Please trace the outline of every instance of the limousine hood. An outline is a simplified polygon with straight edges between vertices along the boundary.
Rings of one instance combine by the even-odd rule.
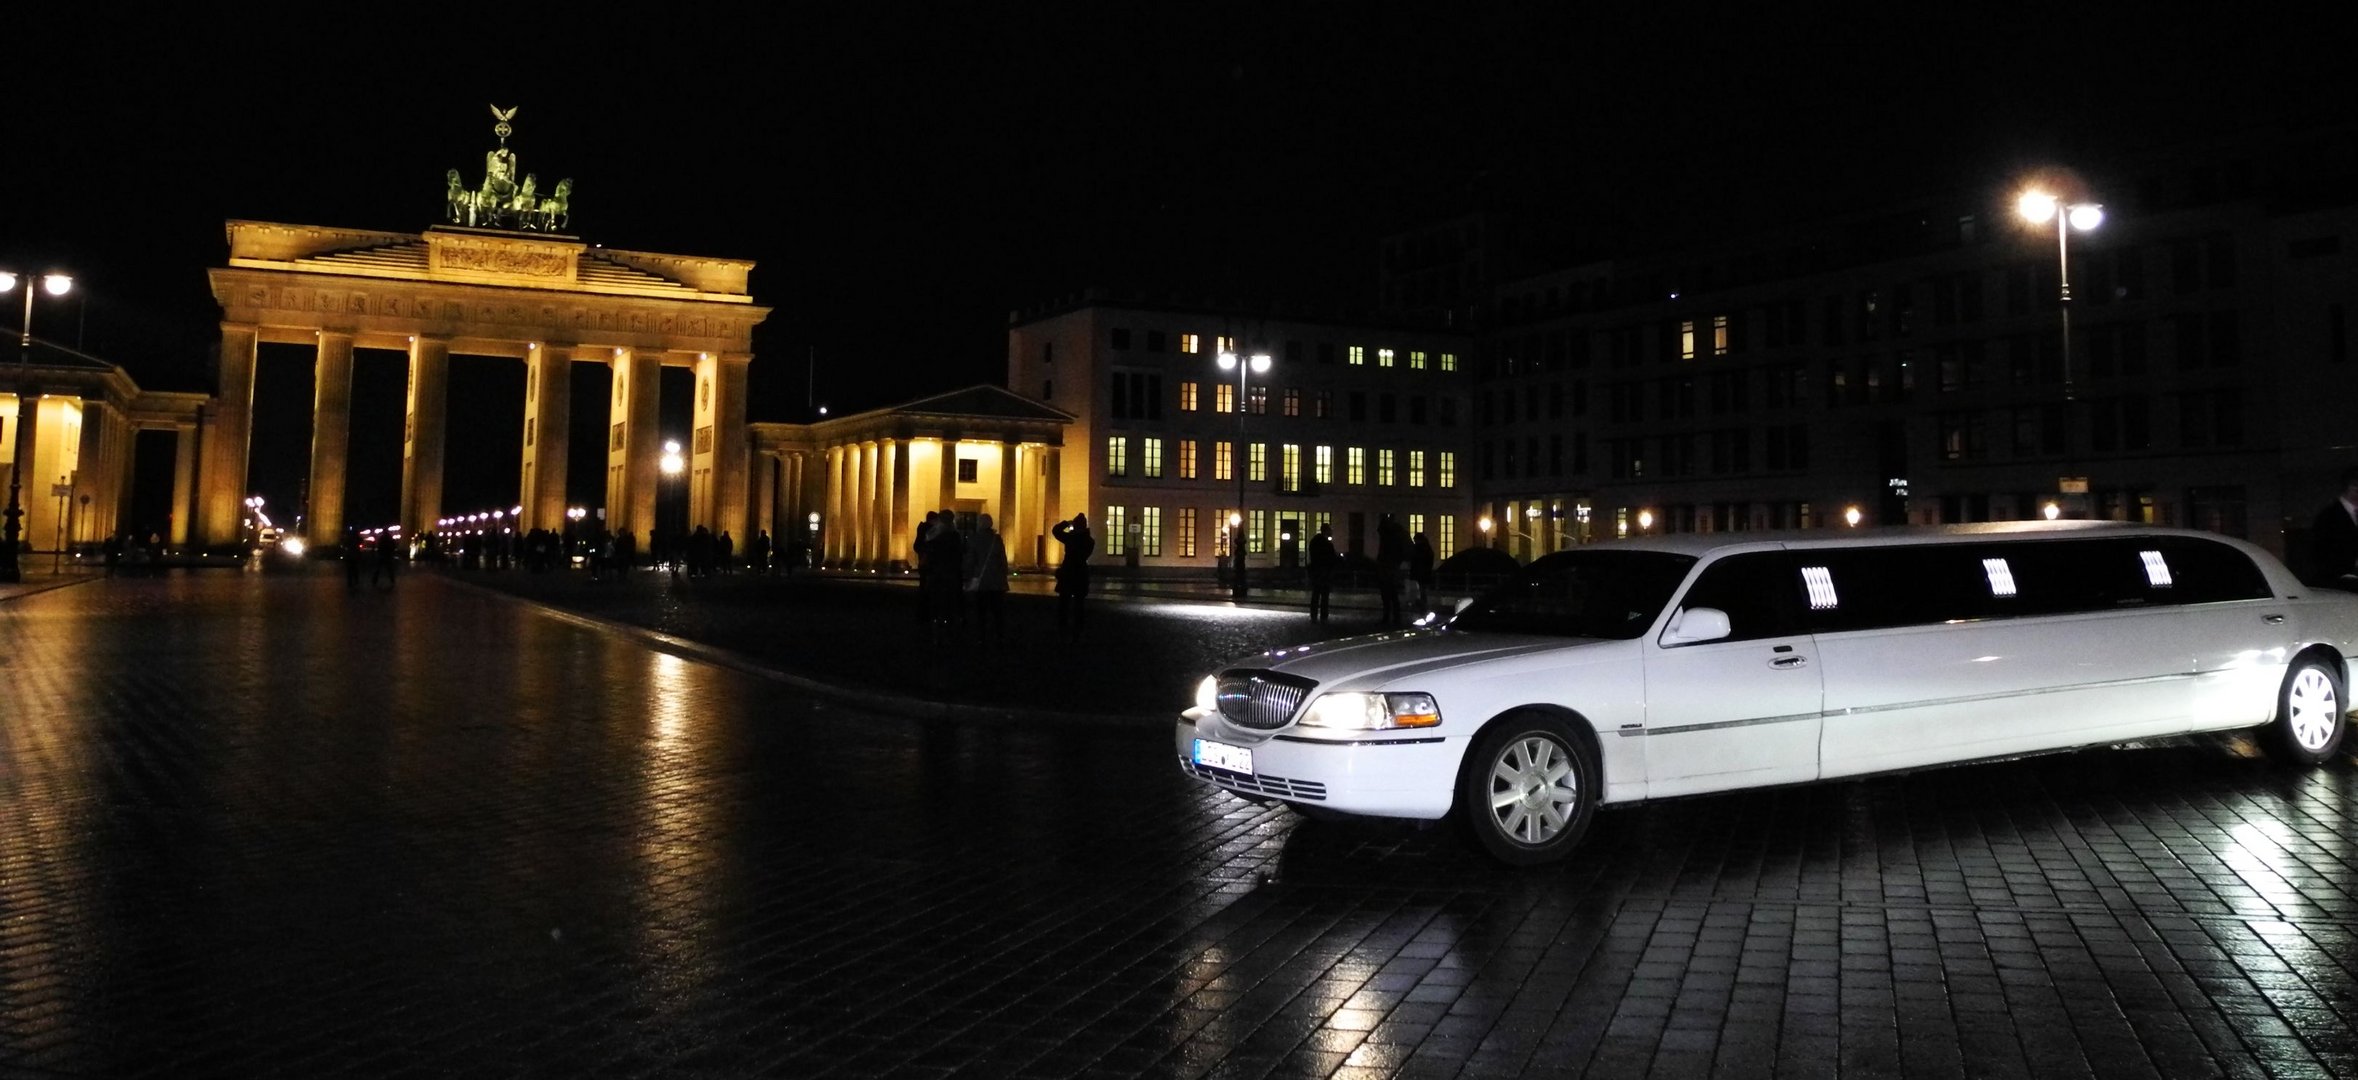
[[[1599,639],[1586,638],[1470,633],[1446,630],[1419,630],[1362,636],[1275,650],[1233,667],[1261,666],[1317,681],[1321,691],[1391,689],[1414,689],[1404,684],[1436,670],[1461,667],[1470,662],[1509,658],[1594,643]]]

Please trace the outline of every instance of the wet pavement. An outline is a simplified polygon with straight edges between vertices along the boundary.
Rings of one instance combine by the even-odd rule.
[[[2238,740],[2180,742],[1608,811],[1572,863],[1535,873],[1491,866],[1444,829],[1322,825],[1207,790],[1177,775],[1160,723],[916,719],[849,705],[749,664],[719,664],[431,574],[351,595],[337,578],[216,573],[86,583],[0,599],[0,1076],[586,1075],[671,1077],[2358,1076],[2358,776],[2347,757],[2309,774],[2280,771]],[[1136,651],[1225,645],[1263,631],[1180,615],[1156,638],[1157,603],[1136,604],[1140,627],[1075,647],[1110,665],[1182,667]],[[896,635],[862,646],[878,656],[909,649]]]

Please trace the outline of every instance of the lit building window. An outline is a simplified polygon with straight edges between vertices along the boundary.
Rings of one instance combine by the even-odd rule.
[[[1320,419],[1330,418],[1332,414],[1332,407],[1333,399],[1331,390],[1318,390],[1313,400],[1313,417]]]
[[[1457,359],[1453,353],[1444,352],[1439,355],[1439,370],[1446,372],[1453,372],[1457,370]]]
[[[1379,367],[1390,368],[1394,366],[1395,356],[1394,349],[1378,349],[1377,359]]]
[[[1315,536],[1321,528],[1331,525],[1332,519],[1332,513],[1325,511],[1315,511],[1310,513],[1304,518],[1306,530],[1305,539],[1310,536]]]
[[[1255,483],[1267,482],[1267,444],[1256,442],[1249,445],[1248,454],[1248,481]]]
[[[1194,354],[1200,353],[1200,336],[1192,333],[1184,333],[1179,335],[1180,349],[1181,353]]]
[[[1300,413],[1300,391],[1296,388],[1289,387],[1283,391],[1282,402],[1282,415],[1288,417],[1298,417]]]
[[[1107,438],[1106,460],[1107,476],[1112,477],[1127,477],[1128,465],[1128,458],[1127,454],[1128,440],[1126,436],[1111,436]]]
[[[1163,440],[1158,437],[1146,437],[1141,440],[1143,474],[1147,478],[1160,478],[1162,474]]]
[[[1408,486],[1420,488],[1425,486],[1426,474],[1426,452],[1421,450],[1410,450],[1408,454]]]
[[[1215,386],[1215,396],[1214,411],[1218,413],[1232,413],[1236,410],[1235,393],[1235,387],[1222,383]]]
[[[1438,529],[1436,535],[1432,538],[1436,548],[1437,560],[1445,560],[1456,554],[1457,540],[1453,515],[1439,515],[1438,520]]]
[[[1193,412],[1199,410],[1199,383],[1192,380],[1184,380],[1179,383],[1179,410],[1185,412]]]
[[[1140,508],[1140,553],[1145,556],[1159,557],[1162,553],[1162,508],[1150,506]]]
[[[1196,440],[1186,439],[1178,442],[1177,477],[1183,480],[1193,480],[1197,478],[1197,461],[1198,449]]]
[[[1409,369],[1421,371],[1427,369],[1427,352],[1420,350],[1412,350],[1409,354]]]
[[[1104,517],[1104,552],[1109,555],[1123,555],[1127,553],[1127,508],[1123,506],[1106,506]]]
[[[1453,451],[1439,451],[1438,459],[1437,486],[1446,489],[1455,487],[1455,455]]]
[[[1247,545],[1246,550],[1248,554],[1262,554],[1266,549],[1265,540],[1268,518],[1268,511],[1261,509],[1249,510],[1249,519],[1246,530]]]
[[[1301,447],[1296,444],[1284,444],[1281,448],[1281,476],[1285,490],[1292,491],[1300,488]]]
[[[1380,448],[1377,452],[1377,485],[1383,487],[1393,486],[1395,479],[1395,451],[1389,448]]]
[[[1416,535],[1425,532],[1426,515],[1419,513],[1412,513],[1407,516],[1407,530],[1413,540]]]
[[[1687,360],[1695,359],[1696,354],[1696,334],[1694,321],[1688,320],[1680,322],[1680,358]]]
[[[1225,481],[1233,479],[1232,443],[1225,441],[1215,442],[1214,459],[1214,481]]]
[[[1228,522],[1233,510],[1227,508],[1219,508],[1214,511],[1215,556],[1224,559],[1230,556],[1234,530]]]
[[[1250,387],[1248,394],[1248,408],[1251,415],[1266,415],[1268,411],[1268,387],[1264,385]]]
[[[1222,335],[1216,337],[1216,353],[1232,353],[1236,352],[1235,338],[1232,336]]]
[[[1347,362],[1353,366],[1363,366],[1365,362],[1364,347],[1353,345],[1347,347]]]
[[[1729,350],[1729,317],[1725,315],[1716,315],[1713,319],[1713,342],[1712,351],[1714,356],[1725,356]]]
[[[1178,555],[1183,558],[1194,558],[1197,554],[1197,510],[1191,507],[1177,508],[1174,519],[1175,539],[1178,549]]]
[[[1314,448],[1314,466],[1313,479],[1318,484],[1323,485],[1333,483],[1333,447],[1322,445]]]
[[[1361,447],[1349,447],[1347,451],[1347,462],[1346,483],[1353,485],[1365,485],[1366,463],[1365,449]]]

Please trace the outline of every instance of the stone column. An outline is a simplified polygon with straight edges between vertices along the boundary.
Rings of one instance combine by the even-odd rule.
[[[822,550],[817,556],[822,561],[832,565],[840,561],[842,548],[839,538],[844,532],[841,518],[848,473],[844,448],[840,446],[831,446],[826,449],[827,459],[827,487],[819,540]]]
[[[172,498],[167,537],[169,545],[176,549],[186,547],[190,539],[197,453],[197,428],[194,424],[175,426],[175,460]]]
[[[952,509],[957,494],[957,461],[961,442],[954,438],[946,438],[940,442],[939,465],[939,509]]]
[[[104,518],[112,497],[112,470],[109,452],[109,434],[104,403],[84,398],[78,452],[75,466],[70,475],[71,491],[64,532],[67,542],[77,543],[96,538],[91,527]]]
[[[406,423],[401,522],[404,539],[414,539],[436,529],[442,505],[445,435],[447,423],[448,340],[421,336],[410,340],[408,412]]]
[[[258,337],[255,325],[223,323],[221,329],[218,394],[205,444],[198,543],[208,545],[232,544],[238,540],[250,448],[251,412]]]
[[[616,349],[612,361],[614,373],[608,448],[609,476],[607,500],[610,530],[632,530],[640,551],[647,551],[655,518],[661,452],[659,431],[660,359],[633,349]]]
[[[891,486],[887,502],[889,519],[887,563],[897,560],[914,565],[912,518],[913,492],[912,473],[914,440],[902,439],[886,443],[887,460],[892,472]]]
[[[856,523],[856,548],[855,561],[860,567],[872,569],[876,567],[876,555],[881,545],[877,542],[878,524],[876,511],[878,491],[877,454],[876,443],[862,442],[856,448],[857,490],[849,515]]]
[[[353,368],[353,335],[349,332],[321,330],[317,334],[315,365],[315,395],[306,532],[309,543],[322,548],[339,545],[344,522],[349,448],[349,423]]]
[[[1002,440],[999,444],[999,490],[993,517],[1008,551],[1009,565],[1021,565],[1015,545],[1020,521],[1017,512],[1017,474],[1018,460],[1017,443]]]
[[[568,345],[540,343],[528,348],[522,479],[519,502],[524,506],[524,519],[517,524],[520,529],[564,530],[565,524],[570,424],[570,373],[573,349]]]

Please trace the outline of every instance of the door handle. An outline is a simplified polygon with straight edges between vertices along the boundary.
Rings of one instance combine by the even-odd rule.
[[[1769,666],[1776,669],[1798,669],[1806,666],[1808,661],[1806,657],[1796,655],[1778,657],[1769,661]]]
[[[2265,623],[2272,625],[2278,625],[2283,624],[2286,620],[2286,616],[2279,614],[2268,614],[2263,616]]]

